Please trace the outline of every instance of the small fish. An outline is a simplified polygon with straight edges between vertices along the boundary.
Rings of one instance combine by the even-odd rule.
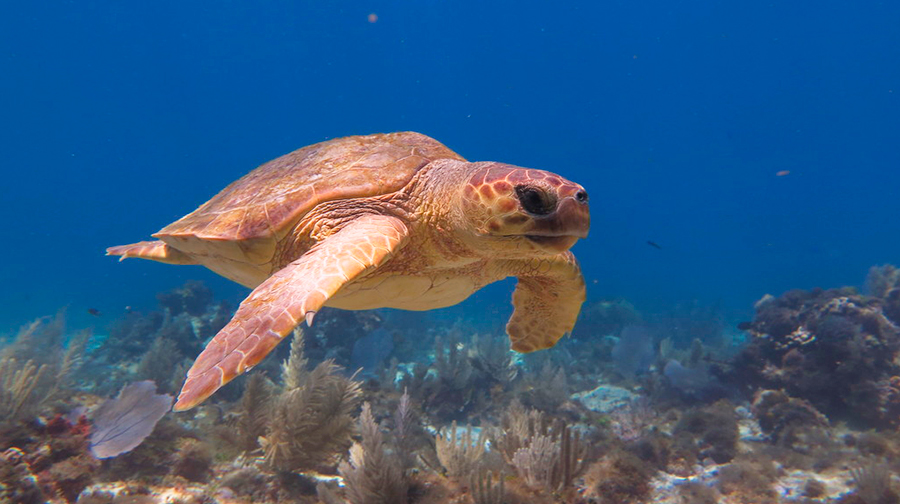
[[[753,327],[751,322],[743,321],[745,322],[740,322],[737,326],[738,329],[743,331],[747,331],[751,329]]]
[[[790,171],[788,170],[783,170],[776,172],[776,176],[781,177],[786,176],[790,174]]]
[[[650,246],[661,250],[662,248],[662,247],[653,241],[649,241],[649,239],[646,243]]]
[[[97,317],[99,317],[102,315],[100,311],[98,309],[94,308],[88,308],[87,311],[90,315]]]

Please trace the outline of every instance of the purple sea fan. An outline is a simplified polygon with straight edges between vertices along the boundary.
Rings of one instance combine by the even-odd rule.
[[[98,408],[94,414],[90,448],[94,456],[100,459],[114,457],[134,449],[152,432],[157,422],[171,409],[173,397],[166,394],[155,394],[156,386],[153,381],[147,380],[133,383],[124,387],[115,399],[108,399]]]

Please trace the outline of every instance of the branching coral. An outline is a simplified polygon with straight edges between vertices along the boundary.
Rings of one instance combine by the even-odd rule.
[[[512,459],[512,463],[520,477],[530,486],[534,488],[541,488],[551,491],[560,491],[570,486],[573,480],[582,470],[587,449],[580,443],[580,437],[577,433],[573,433],[567,426],[562,426],[547,435],[537,434],[529,440],[526,446],[517,450]]]
[[[156,338],[151,346],[142,356],[137,366],[136,375],[137,379],[154,381],[162,392],[174,393],[179,390],[183,376],[176,375],[174,381],[172,371],[183,358],[183,354],[179,350],[177,344],[171,339],[161,336]]]
[[[410,395],[405,391],[401,397],[393,418],[393,430],[394,444],[404,470],[408,470],[412,468],[415,462],[416,444],[416,440],[422,432],[422,428],[410,402]]]
[[[359,420],[359,428],[362,438],[360,443],[354,443],[350,450],[350,459],[340,464],[339,471],[345,482],[347,498],[351,504],[405,504],[408,500],[407,494],[409,485],[399,459],[387,449],[383,441],[382,434],[372,415],[370,405],[365,402]]]
[[[461,436],[457,437],[457,425],[454,420],[449,429],[445,429],[435,437],[435,445],[437,456],[448,477],[464,481],[470,477],[479,469],[485,450],[486,439],[483,430],[479,433],[478,438],[473,441],[471,425],[467,427]]]
[[[507,462],[512,463],[512,458],[518,450],[525,447],[533,437],[539,434],[548,435],[549,421],[543,412],[533,409],[526,410],[519,401],[513,401],[502,419],[499,435],[493,440],[492,445],[502,453]]]
[[[442,382],[442,386],[450,390],[457,391],[470,392],[469,384],[474,371],[471,362],[466,353],[461,351],[457,341],[453,339],[444,342],[441,338],[436,338],[434,349],[435,354],[432,366],[436,373],[437,379]]]
[[[561,422],[552,423],[544,414],[534,409],[526,411],[520,404],[514,402],[503,422],[503,429],[493,444],[504,456],[528,486],[553,492],[560,491],[570,486],[577,475],[583,470],[587,455],[587,447],[580,441],[580,435]]]
[[[259,447],[259,438],[265,434],[270,414],[271,403],[273,394],[273,386],[261,373],[254,373],[247,378],[242,396],[236,414],[234,442],[238,448],[244,452],[251,452]]]
[[[501,471],[494,482],[494,474],[488,470],[472,476],[470,483],[470,491],[474,504],[503,504],[505,497],[505,475]]]
[[[474,335],[472,343],[472,348],[470,352],[470,358],[475,368],[484,373],[489,380],[501,385],[507,385],[518,375],[518,369],[515,365],[512,353],[509,348],[509,343],[507,337],[496,337],[481,335]]]
[[[14,420],[21,414],[30,410],[40,402],[40,395],[34,394],[35,389],[45,370],[45,366],[38,367],[31,360],[21,364],[11,357],[0,358],[0,424]]]
[[[65,310],[60,310],[54,317],[41,317],[21,327],[9,346],[3,349],[2,355],[14,357],[20,360],[34,360],[36,364],[43,364],[55,358],[54,353],[63,347],[65,332]]]
[[[58,358],[59,363],[55,370],[54,382],[48,395],[55,398],[67,388],[72,385],[73,375],[80,370],[84,362],[85,353],[87,345],[92,336],[92,330],[83,330],[70,339],[67,345]]]
[[[450,419],[461,419],[488,405],[487,392],[482,385],[488,378],[483,372],[475,368],[469,355],[455,339],[445,340],[439,337],[434,342],[434,361],[430,368],[415,366],[410,373],[405,376],[401,383],[431,417],[443,420]]]
[[[524,480],[527,485],[534,488],[550,487],[551,476],[554,465],[559,458],[560,446],[548,435],[538,434],[531,438],[526,445],[515,452],[512,459],[512,463],[520,477]]]
[[[350,445],[354,421],[353,414],[358,406],[361,394],[360,383],[341,375],[339,367],[331,361],[324,361],[311,371],[307,371],[302,349],[303,342],[299,334],[295,334],[291,347],[291,354],[283,368],[284,390],[274,401],[265,436],[260,439],[266,462],[271,467],[280,471],[302,471],[333,463],[338,454],[346,452]]]
[[[880,504],[889,502],[893,503],[899,501],[900,497],[892,488],[891,479],[891,472],[889,468],[886,464],[870,464],[851,469],[851,475],[856,489],[856,493],[862,500],[866,504]]]
[[[10,420],[17,416],[32,414],[38,406],[48,404],[63,398],[72,385],[72,376],[82,364],[84,351],[92,332],[83,331],[71,338],[67,345],[63,345],[65,329],[64,311],[60,311],[54,318],[42,317],[23,327],[11,343],[0,352],[0,405],[10,406],[0,410],[0,421]]]
[[[563,403],[569,398],[569,389],[568,380],[565,369],[561,366],[554,365],[546,360],[537,373],[528,373],[528,379],[521,381],[522,389],[520,395],[523,403],[527,406],[550,412],[558,410]]]

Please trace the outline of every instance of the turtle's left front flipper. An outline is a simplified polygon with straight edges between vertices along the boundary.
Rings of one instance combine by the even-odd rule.
[[[317,244],[301,257],[275,273],[255,289],[241,304],[234,317],[209,343],[189,370],[174,410],[180,411],[189,409],[203,401],[223,385],[258,363],[289,333],[304,319],[311,324],[314,313],[344,285],[368,270],[377,267],[390,257],[407,238],[407,228],[400,220],[389,216],[371,215],[357,219]]]
[[[518,277],[518,283],[513,294],[514,312],[506,327],[513,350],[525,353],[552,347],[564,335],[573,329],[582,305],[586,298],[585,282],[575,257],[571,252],[567,251],[548,258],[538,258],[522,261],[510,261],[506,263],[509,273]]]

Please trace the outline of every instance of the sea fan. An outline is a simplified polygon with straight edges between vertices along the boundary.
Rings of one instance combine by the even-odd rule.
[[[173,397],[165,394],[159,395],[155,393],[156,387],[154,382],[148,380],[130,384],[122,389],[116,399],[107,400],[95,411],[90,448],[95,457],[102,459],[113,457],[132,450],[151,434],[156,424],[171,408]]]

